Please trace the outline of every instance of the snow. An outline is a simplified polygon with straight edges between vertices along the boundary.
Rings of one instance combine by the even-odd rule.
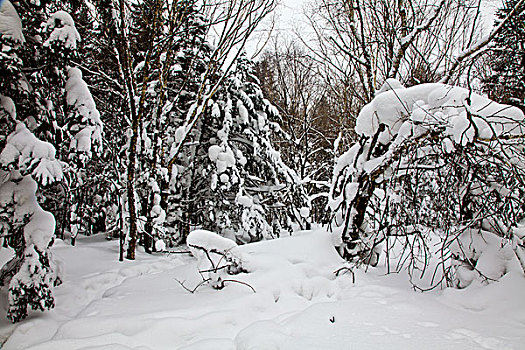
[[[162,240],[157,240],[159,241],[155,242],[155,247],[157,251],[165,251],[166,249],[166,245],[164,241]]]
[[[11,98],[4,96],[0,94],[0,108],[11,118],[9,119],[15,120],[16,118],[16,109],[13,101]]]
[[[200,247],[211,250],[216,250],[224,252],[232,249],[238,246],[237,244],[231,240],[223,237],[213,232],[205,230],[195,230],[190,233],[187,238],[187,244],[195,257],[201,257],[205,254],[200,250],[191,247]]]
[[[27,223],[23,228],[25,242],[33,244],[41,251],[45,251],[53,235],[55,227],[55,220],[52,214],[43,210],[39,205],[36,200],[35,192],[37,191],[37,183],[29,176],[25,176],[13,181],[6,181],[0,185],[0,208],[4,208],[10,206],[15,206],[12,215],[13,222],[19,224],[30,218]]]
[[[49,212],[39,209],[37,210],[33,209],[31,220],[28,224],[24,226],[24,236],[25,242],[30,242],[35,245],[35,247],[41,251],[45,251],[48,247],[49,243],[53,237],[55,226],[55,219],[53,215]],[[32,206],[36,207],[36,205],[32,202]]]
[[[40,140],[30,132],[23,123],[18,122],[15,130],[7,139],[7,143],[0,154],[0,164],[5,167],[13,166],[17,169],[20,169],[22,173],[30,172],[39,183],[46,185],[62,179],[62,166],[60,162],[55,159],[55,150],[52,144]]]
[[[381,88],[376,92],[376,96],[383,92],[392,90],[397,89],[403,89],[405,88],[397,79],[391,78],[387,78]]]
[[[57,11],[49,17],[46,26],[47,29],[52,31],[48,39],[44,42],[44,46],[51,47],[57,43],[64,46],[67,49],[76,50],[77,46],[77,42],[81,41],[80,35],[77,30],[73,19],[66,11]]]
[[[386,82],[398,87],[392,89],[382,88],[383,92],[379,93],[373,100],[362,109],[356,121],[356,132],[361,135],[372,136],[377,132],[380,124],[384,124],[391,135],[395,135],[405,120],[410,117],[413,121],[422,122],[431,121],[436,118],[440,118],[451,123],[448,133],[453,136],[456,143],[464,145],[472,140],[475,134],[474,127],[478,129],[479,137],[486,138],[498,136],[504,132],[514,134],[520,133],[521,129],[516,129],[516,121],[524,121],[523,113],[518,108],[496,103],[487,98],[471,92],[467,89],[436,83],[423,84],[407,88],[403,88],[392,82]],[[387,144],[390,140],[381,139],[382,143]],[[468,117],[469,113],[472,117],[472,124]],[[488,123],[494,126],[494,130],[489,127]],[[389,133],[383,133],[383,137]]]
[[[229,168],[235,167],[236,160],[232,150],[228,147],[224,152],[222,147],[216,146],[211,146],[209,149],[209,156],[211,160],[216,162],[217,173],[220,174],[224,172]]]
[[[310,208],[308,207],[301,207],[299,213],[300,211],[300,216],[303,218],[308,218],[310,215]]]
[[[17,43],[24,43],[25,39],[22,30],[22,25],[21,20],[16,10],[9,0],[0,1],[0,33],[3,37],[11,40]]]
[[[236,201],[238,204],[249,208],[253,206],[253,201],[252,197],[244,195],[239,195],[238,197],[237,195]]]
[[[482,284],[486,284],[492,280],[498,280],[508,272],[513,271],[517,274],[522,271],[516,259],[511,244],[506,244],[505,240],[488,231],[483,231],[480,233],[465,230],[458,238],[451,243],[450,252],[456,256],[466,255],[464,256],[471,261],[476,261],[476,269],[472,269],[471,265],[455,260],[454,265],[458,266],[457,272],[461,275],[459,280],[462,288],[468,286],[476,280]]]
[[[13,326],[5,320],[0,321],[0,334],[6,341],[1,348],[11,349],[302,349],[522,349],[525,342],[525,302],[522,295],[525,285],[524,276],[514,273],[506,274],[499,282],[483,287],[478,285],[459,290],[454,289],[417,293],[411,290],[404,274],[384,276],[385,266],[355,271],[355,284],[350,274],[334,275],[344,263],[333,248],[331,235],[322,231],[300,233],[290,237],[241,246],[236,248],[246,256],[250,272],[236,275],[231,278],[250,284],[257,292],[240,283],[228,283],[220,292],[205,284],[192,294],[183,289],[176,279],[190,287],[200,282],[196,258],[181,254],[149,255],[140,250],[135,261],[118,262],[118,241],[106,242],[103,235],[78,238],[76,248],[58,241],[51,250],[64,262],[64,283],[55,290],[57,304],[54,310],[44,313],[34,313],[24,322]],[[202,244],[216,243],[213,233],[198,233],[195,240]]]
[[[213,145],[209,147],[208,154],[211,161],[216,161],[219,155],[222,151],[222,147],[221,147],[217,145]]]
[[[249,114],[247,109],[243,104],[241,100],[240,99],[237,103],[237,105],[239,113],[240,121],[238,121],[242,124],[247,124],[249,121]]]
[[[186,136],[187,132],[186,133],[186,128],[185,126],[181,126],[177,128],[175,134],[175,141],[178,145],[179,144],[183,141]]]
[[[73,134],[70,145],[71,149],[77,152],[86,154],[88,157],[91,156],[92,148],[98,151],[102,146],[102,133],[103,127],[99,112],[96,107],[94,100],[85,81],[83,80],[81,71],[77,68],[68,68],[68,79],[66,83],[66,101],[72,110],[69,116],[72,120],[69,127]]]

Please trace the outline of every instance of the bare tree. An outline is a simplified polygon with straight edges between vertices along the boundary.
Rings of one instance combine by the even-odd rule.
[[[326,76],[343,84],[354,98],[364,104],[369,102],[374,96],[377,89],[389,78],[399,79],[405,86],[435,81],[454,64],[454,55],[468,46],[480,36],[479,0],[460,1],[406,0],[361,0],[343,1],[319,0],[311,7],[308,17],[313,33],[313,38],[301,38],[324,68]]]
[[[307,190],[309,197],[310,221],[319,222],[326,218],[326,201],[331,168],[337,152],[334,148],[334,143],[343,147],[352,141],[353,126],[345,116],[348,105],[335,92],[339,90],[327,85],[318,69],[319,66],[302,45],[278,38],[273,39],[273,46],[264,53],[257,66],[257,74],[266,95],[280,110],[284,132],[276,135],[277,141],[288,164],[292,164]]]

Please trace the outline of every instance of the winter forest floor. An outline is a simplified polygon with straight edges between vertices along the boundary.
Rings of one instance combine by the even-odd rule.
[[[331,245],[329,234],[320,231],[299,234],[293,237],[246,245],[240,248],[248,259],[249,273],[233,277],[249,284],[257,291],[238,283],[228,283],[223,290],[218,291],[205,284],[192,294],[183,289],[177,279],[189,287],[197,285],[200,279],[195,258],[188,255],[148,255],[139,251],[135,261],[118,262],[118,241],[108,242],[100,235],[79,239],[76,248],[59,241],[53,248],[54,253],[63,263],[63,284],[55,290],[57,305],[53,311],[32,313],[28,319],[14,326],[3,317],[0,326],[0,334],[4,349],[357,349],[525,349],[525,277],[508,273],[501,281],[485,287],[473,286],[463,290],[450,289],[423,293],[414,292],[403,274],[384,276],[384,267],[372,268],[366,273],[357,270],[354,284],[350,275],[335,277],[334,272],[344,264]],[[5,291],[1,313],[5,314]]]

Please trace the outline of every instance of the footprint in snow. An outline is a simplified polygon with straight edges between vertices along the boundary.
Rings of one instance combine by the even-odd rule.
[[[399,332],[395,330],[389,328],[385,326],[382,327],[382,328],[384,331],[389,333],[390,334],[395,335],[399,334]]]
[[[273,293],[274,302],[277,303],[279,301],[280,297],[280,292],[281,294],[280,290],[274,290]]]
[[[439,327],[439,325],[435,323],[431,322],[419,322],[416,324],[422,327],[429,328],[434,328]]]
[[[467,339],[471,341],[479,346],[484,349],[490,349],[509,350],[513,348],[510,347],[503,341],[493,337],[485,337],[474,331],[467,329],[462,328],[453,330],[452,334],[445,337],[456,340],[463,339]]]
[[[384,332],[371,332],[370,335],[377,336],[383,336],[387,334]]]

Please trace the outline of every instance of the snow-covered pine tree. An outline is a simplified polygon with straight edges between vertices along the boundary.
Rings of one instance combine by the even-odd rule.
[[[69,137],[69,150],[68,154],[70,174],[69,180],[69,186],[77,189],[69,192],[73,194],[71,200],[72,204],[70,221],[71,225],[71,238],[73,245],[82,222],[84,226],[90,226],[93,218],[91,216],[93,212],[89,213],[83,217],[79,217],[79,213],[84,211],[87,204],[94,201],[90,198],[86,198],[88,203],[84,203],[83,199],[89,195],[90,188],[83,185],[88,175],[84,169],[88,160],[91,158],[93,153],[100,153],[102,146],[102,130],[103,128],[99,113],[96,107],[92,96],[87,85],[82,78],[82,72],[77,68],[70,67],[68,70],[68,78],[65,86],[67,109],[67,113],[64,127]]]
[[[54,307],[54,298],[51,287],[61,283],[49,249],[53,243],[55,224],[54,216],[41,208],[37,201],[36,194],[38,187],[37,181],[44,186],[62,179],[62,165],[55,157],[55,150],[53,146],[36,138],[22,122],[18,121],[15,132],[9,136],[0,156],[2,182],[0,186],[0,194],[1,232],[6,244],[14,250],[15,256],[3,266],[0,272],[0,286],[9,285],[9,308],[7,317],[14,323],[27,317],[27,307],[41,311]],[[2,96],[3,103],[12,104],[7,97]],[[16,121],[16,113],[10,116]]]
[[[102,124],[99,113],[87,85],[83,80],[81,71],[77,68],[70,67],[71,60],[78,57],[77,48],[81,39],[71,15],[67,11],[59,10],[50,15],[45,27],[48,38],[43,44],[42,60],[47,68],[36,73],[42,82],[52,83],[53,87],[47,91],[45,83],[38,86],[46,100],[48,120],[52,127],[53,141],[61,159],[67,163],[66,172],[66,190],[64,194],[67,205],[62,204],[57,213],[63,218],[62,225],[69,226],[73,245],[79,230],[83,227],[87,234],[92,219],[88,209],[92,201],[89,187],[85,187],[85,182],[87,177],[84,169],[88,160],[92,157],[93,151],[98,154],[102,147]],[[48,191],[46,198],[53,196]]]
[[[243,243],[256,241],[267,238],[279,237],[284,229],[290,231],[292,223],[298,221],[300,216],[298,208],[304,206],[304,198],[298,178],[294,171],[284,164],[278,151],[274,149],[271,140],[271,133],[280,130],[279,124],[270,121],[278,117],[277,109],[264,98],[258,80],[253,74],[253,63],[242,56],[236,62],[235,68],[227,77],[210,106],[209,111],[200,121],[198,127],[199,135],[191,161],[192,167],[191,172],[192,176],[191,187],[187,189],[190,194],[187,198],[190,223],[214,231]]]
[[[513,105],[519,107],[525,111],[525,5],[522,4],[511,18],[504,24],[502,29],[493,39],[494,44],[488,52],[488,62],[491,72],[483,81],[485,90],[489,97],[499,102]],[[504,20],[517,4],[519,0],[508,0],[504,2],[503,7],[496,12],[496,19],[494,25],[496,27]]]
[[[70,165],[64,168],[66,181],[41,188],[43,196],[42,206],[53,213],[57,220],[57,235],[61,238],[65,229],[76,231],[80,223],[78,210],[86,206],[78,205],[79,198],[90,198],[80,192],[88,188],[82,186],[81,172],[75,171],[79,164],[85,164],[86,156],[91,156],[89,152],[77,152],[75,139],[84,138],[87,133],[92,132],[95,139],[101,139],[95,134],[101,134],[101,120],[95,121],[96,117],[91,116],[92,120],[88,122],[84,119],[83,124],[72,121],[79,115],[75,110],[80,106],[68,106],[66,99],[66,84],[69,78],[68,70],[73,61],[78,61],[77,49],[80,37],[72,17],[63,9],[71,9],[72,3],[59,1],[22,2],[16,1],[15,5],[21,9],[22,21],[25,25],[24,32],[27,43],[20,48],[20,56],[24,65],[24,73],[21,79],[28,85],[24,98],[14,98],[17,108],[19,119],[24,120],[30,129],[38,137],[53,144],[57,152],[56,157]],[[79,107],[85,110],[95,108],[92,104]],[[96,125],[96,130],[86,131]],[[101,148],[94,145],[94,150]],[[81,218],[84,222],[88,218]]]
[[[0,42],[1,50],[4,54],[0,60],[0,70],[5,73],[0,90],[0,117],[2,124],[0,163],[0,231],[4,241],[4,246],[10,246],[14,251],[14,257],[3,266],[0,272],[0,285],[9,287],[8,299],[9,303],[8,318],[15,323],[27,317],[27,307],[37,310],[49,309],[55,305],[51,288],[60,282],[49,249],[52,244],[55,227],[55,220],[52,214],[43,210],[37,201],[38,184],[44,186],[62,179],[62,164],[55,158],[55,150],[52,144],[39,140],[28,128],[24,122],[36,128],[36,118],[27,115],[20,118],[17,114],[16,105],[27,107],[30,103],[29,98],[33,92],[22,71],[23,65],[17,54],[22,50],[22,45],[28,45],[22,31],[22,22],[15,8],[9,1],[5,0],[0,7]]]
[[[68,57],[73,53],[79,38],[71,16],[62,10],[54,12],[38,26],[30,28],[25,36],[22,29],[23,20],[35,26],[47,11],[46,3],[16,3],[26,10],[21,20],[14,6],[8,1],[4,1],[0,10],[2,52],[7,53],[0,62],[2,71],[7,73],[0,88],[2,117],[6,127],[2,129],[0,163],[3,172],[0,187],[2,218],[2,234],[5,238],[5,244],[15,250],[15,257],[2,268],[2,284],[9,284],[9,307],[8,317],[15,322],[27,317],[27,306],[41,310],[55,306],[51,289],[52,285],[59,282],[49,249],[52,244],[56,226],[54,215],[43,210],[37,200],[37,195],[45,200],[54,195],[50,186],[64,178],[63,167],[68,168],[68,164],[88,156],[91,149],[100,145],[101,124],[87,87],[76,68],[70,68],[67,87],[63,77]],[[57,148],[63,152],[56,152]]]

